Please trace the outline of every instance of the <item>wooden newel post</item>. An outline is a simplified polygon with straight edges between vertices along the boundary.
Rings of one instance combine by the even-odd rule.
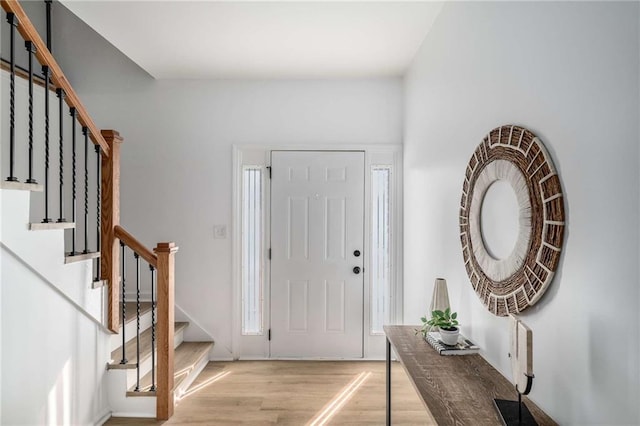
[[[101,172],[101,253],[101,279],[106,280],[108,287],[108,321],[107,326],[112,333],[117,333],[119,328],[119,253],[117,240],[115,236],[114,227],[119,224],[119,215],[120,163],[120,146],[123,140],[117,131],[111,130],[102,130],[101,134],[109,146],[109,154],[102,153]]]
[[[154,250],[157,256],[157,333],[158,337],[157,348],[158,353],[157,386],[156,396],[157,400],[156,417],[160,420],[167,420],[173,415],[174,405],[174,396],[173,392],[174,382],[174,285],[175,272],[174,268],[175,254],[179,248],[172,242],[167,243],[159,243]]]

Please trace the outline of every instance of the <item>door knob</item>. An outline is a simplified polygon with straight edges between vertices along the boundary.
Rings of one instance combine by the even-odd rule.
[[[359,257],[361,253],[359,250],[355,250],[353,253],[353,254],[355,257]]]
[[[353,268],[353,272],[356,274],[359,274],[361,270],[361,268],[357,266]]]

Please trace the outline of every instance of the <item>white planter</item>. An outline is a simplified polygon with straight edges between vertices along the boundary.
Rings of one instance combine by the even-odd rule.
[[[441,328],[440,330],[439,330],[442,342],[446,344],[447,345],[453,346],[457,344],[458,340],[459,332],[459,328],[455,326],[455,330],[446,330]]]

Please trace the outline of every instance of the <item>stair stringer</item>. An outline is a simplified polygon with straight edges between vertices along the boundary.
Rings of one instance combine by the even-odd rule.
[[[189,375],[174,391],[174,399],[176,404],[184,397],[190,387],[209,362],[209,356],[204,356],[196,365]],[[210,354],[213,349],[208,353]]]

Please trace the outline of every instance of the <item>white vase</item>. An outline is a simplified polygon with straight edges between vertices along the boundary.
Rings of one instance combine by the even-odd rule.
[[[459,328],[454,326],[455,330],[448,330],[440,328],[439,333],[440,331],[440,336],[443,343],[447,345],[453,346],[457,344],[459,335]]]
[[[446,280],[447,279],[441,278],[436,278],[435,280],[433,293],[431,302],[429,310],[427,315],[430,319],[433,311],[435,310],[439,310],[444,312],[447,308],[450,308],[450,305]],[[429,331],[438,331],[438,327],[430,327]]]
[[[435,280],[433,294],[432,298],[429,312],[429,316],[431,316],[431,312],[435,310],[440,310],[444,312],[447,308],[450,308],[450,305],[446,280],[443,278],[436,278]]]

